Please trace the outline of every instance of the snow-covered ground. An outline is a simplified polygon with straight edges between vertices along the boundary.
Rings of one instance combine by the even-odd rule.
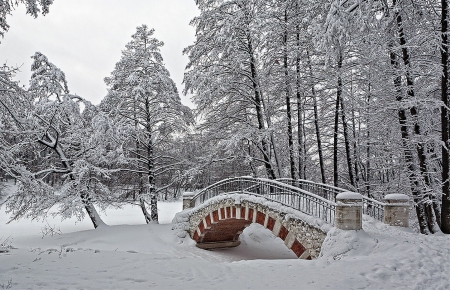
[[[161,225],[144,225],[141,212],[136,208],[126,207],[121,210],[109,210],[101,216],[110,225],[93,231],[88,220],[76,223],[73,219],[62,222],[57,219],[48,220],[49,225],[59,227],[62,234],[42,237],[41,229],[48,224],[25,221],[5,225],[7,218],[3,208],[0,212],[0,241],[11,235],[14,248],[7,253],[0,253],[0,288],[23,289],[236,289],[450,289],[450,237],[442,235],[425,236],[414,233],[410,230],[387,226],[366,217],[364,221],[364,231],[349,231],[331,230],[323,246],[321,258],[313,261],[298,260],[284,245],[281,239],[275,237],[267,230],[258,225],[251,225],[241,236],[241,245],[233,249],[210,251],[198,249],[190,238],[180,239],[174,235],[170,222],[175,213],[181,210],[181,202],[163,203],[159,202]]]

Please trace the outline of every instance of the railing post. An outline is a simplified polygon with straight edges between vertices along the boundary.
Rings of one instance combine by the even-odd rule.
[[[362,229],[362,197],[359,193],[349,192],[341,192],[336,197],[336,203],[335,226],[338,228],[344,230],[358,230]]]
[[[194,192],[184,192],[183,195],[183,210],[190,208],[191,208],[190,202],[191,204],[192,199],[195,194]]]
[[[409,196],[402,194],[389,194],[384,197],[385,204],[384,207],[384,223],[392,226],[409,227]]]

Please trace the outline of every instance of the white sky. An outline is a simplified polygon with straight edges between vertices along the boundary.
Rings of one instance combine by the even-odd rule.
[[[55,0],[48,15],[44,16],[40,15],[37,19],[25,14],[25,9],[23,5],[17,8],[7,19],[10,29],[0,41],[0,62],[10,65],[21,65],[21,72],[17,77],[22,83],[28,86],[28,82],[31,75],[31,57],[37,50],[47,56],[49,60],[65,72],[70,91],[97,104],[103,99],[107,92],[103,79],[108,76],[114,68],[115,63],[120,60],[121,52],[129,41],[137,26],[144,24],[155,29],[155,37],[165,43],[161,51],[167,68],[178,87],[183,104],[191,106],[189,98],[182,95],[182,83],[184,70],[188,60],[187,56],[182,56],[182,50],[195,41],[195,29],[189,25],[190,20],[199,14],[194,0],[75,0]]]

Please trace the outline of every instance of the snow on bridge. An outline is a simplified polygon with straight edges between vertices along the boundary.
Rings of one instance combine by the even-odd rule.
[[[295,253],[301,259],[313,259],[318,257],[327,233],[333,226],[343,230],[362,230],[362,213],[366,214],[386,223],[392,225],[408,227],[409,209],[409,202],[408,197],[400,194],[385,196],[385,203],[374,200],[346,190],[327,185],[304,180],[297,180],[285,179],[273,180],[249,177],[237,177],[223,180],[211,185],[197,193],[186,193],[183,197],[183,211],[175,217],[182,234],[187,231],[199,248],[210,249],[239,246],[239,236],[243,230],[252,223],[259,223],[284,241],[285,245]]]

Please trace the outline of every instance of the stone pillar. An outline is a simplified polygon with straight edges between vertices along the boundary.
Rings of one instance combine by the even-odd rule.
[[[402,194],[389,194],[384,197],[385,204],[384,207],[384,223],[392,226],[409,227],[409,196]]]
[[[362,197],[359,193],[351,192],[341,192],[336,197],[336,205],[335,226],[340,229],[345,230],[358,230],[362,229]]]
[[[190,208],[191,208],[190,204],[192,200],[192,199],[195,195],[195,192],[184,192],[183,195],[183,210]]]

